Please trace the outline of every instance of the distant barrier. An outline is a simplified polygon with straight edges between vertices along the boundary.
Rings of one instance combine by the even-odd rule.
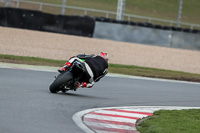
[[[116,12],[110,11],[102,10],[87,8],[79,7],[75,6],[71,6],[67,5],[63,7],[63,5],[59,4],[53,4],[47,3],[41,0],[39,1],[41,2],[37,2],[38,0],[35,1],[31,0],[0,0],[0,6],[10,7],[15,8],[23,8],[36,10],[56,14],[65,14],[71,15],[69,14],[74,14],[74,11],[78,13],[79,15],[92,16],[99,16],[109,18],[116,18]],[[126,14],[125,12],[124,17],[124,19],[127,21],[136,20],[140,20],[141,22],[158,23],[162,23],[166,25],[173,26],[177,26],[177,21],[171,20],[162,19],[158,18],[154,18],[150,17],[137,15],[131,14]],[[198,29],[200,28],[200,24],[196,24],[181,22],[181,27],[187,27],[191,29]],[[46,10],[44,9],[49,8],[53,9],[53,11],[51,10]],[[67,10],[62,10],[63,8]]]
[[[167,26],[158,25],[154,25],[150,23],[131,22],[125,21],[117,21],[113,19],[101,18],[94,18],[86,16],[70,16],[56,15],[45,13],[38,11],[10,8],[0,8],[0,26],[19,28],[35,30],[66,34],[97,38],[127,42],[146,44],[151,45],[155,45],[169,47],[191,49],[200,50],[200,30],[189,29],[179,28]]]
[[[168,30],[164,30],[159,27],[150,28],[148,27],[135,25],[131,25],[116,23],[112,23],[96,21],[94,35],[93,33],[93,38],[112,40],[124,42],[138,43],[140,44],[153,45],[169,47],[176,48],[189,49],[196,50],[200,50],[200,34],[196,34],[191,32],[181,32],[177,30],[173,29]]]
[[[110,19],[101,17],[102,18],[96,18],[95,21],[109,23],[121,24],[126,25],[138,26],[142,27],[153,28],[157,29],[166,30],[178,31],[182,32],[195,33],[200,34],[200,30],[188,28],[182,28],[170,26],[157,25],[146,22],[142,23],[144,22],[138,22],[122,21],[118,21],[114,19]]]
[[[27,29],[43,31],[58,33],[74,35],[90,37],[92,37],[94,29],[95,24],[95,20],[93,18],[85,16],[72,16],[54,15],[40,12],[40,11],[27,10],[23,9],[7,8],[0,8],[0,26],[10,27]]]

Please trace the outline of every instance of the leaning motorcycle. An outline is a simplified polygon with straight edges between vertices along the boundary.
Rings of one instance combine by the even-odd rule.
[[[76,87],[79,83],[84,72],[85,72],[85,68],[84,64],[78,61],[75,61],[72,66],[65,71],[61,73],[57,76],[56,76],[54,81],[53,82],[50,86],[49,89],[51,93],[58,93],[60,91],[65,92],[71,90],[72,90],[76,91]]]

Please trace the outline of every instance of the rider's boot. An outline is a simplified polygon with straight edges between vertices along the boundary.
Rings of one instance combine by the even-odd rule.
[[[80,86],[81,85],[79,81],[75,81],[73,90],[76,91]]]

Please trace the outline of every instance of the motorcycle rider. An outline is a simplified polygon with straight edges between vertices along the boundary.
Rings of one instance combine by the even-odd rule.
[[[62,68],[58,70],[61,74],[64,71],[69,70],[72,65],[73,67],[74,62],[77,61],[83,64],[84,64],[85,70],[86,70],[83,75],[81,79],[73,88],[75,90],[80,87],[83,87],[92,88],[95,82],[97,82],[108,73],[108,60],[109,58],[107,53],[102,52],[98,55],[93,55],[95,54],[90,55],[80,54],[76,56],[71,57],[65,64]]]

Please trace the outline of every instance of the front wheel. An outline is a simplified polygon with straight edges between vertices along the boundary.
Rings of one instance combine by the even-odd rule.
[[[70,72],[69,71],[59,74],[52,84],[50,85],[49,89],[51,93],[56,93],[60,91],[60,89],[61,91],[63,87],[65,84],[69,84],[68,85],[73,83],[73,74]]]

